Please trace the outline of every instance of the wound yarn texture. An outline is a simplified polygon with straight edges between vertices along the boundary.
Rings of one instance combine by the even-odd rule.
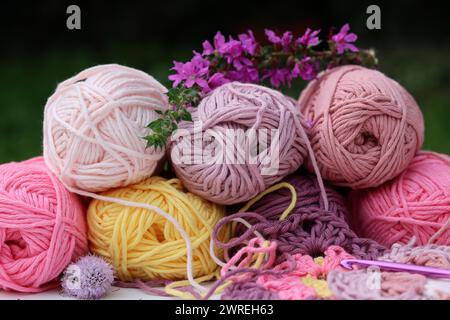
[[[193,122],[187,122],[179,127],[187,130],[188,134],[180,141],[174,140],[171,145],[171,155],[174,171],[183,182],[188,190],[209,200],[222,204],[235,204],[249,200],[268,187],[299,168],[307,154],[306,135],[302,126],[302,117],[292,101],[277,91],[258,85],[234,82],[221,86],[202,99],[199,105],[193,113]],[[223,151],[225,142],[229,149],[239,156],[243,156],[242,162],[237,164],[234,159],[226,159],[221,163],[204,161],[200,163],[194,163],[194,156],[201,154],[206,149],[214,146]],[[249,157],[249,149],[262,141],[256,141],[257,133],[253,137],[247,134],[249,129],[259,130],[266,129],[268,134],[266,154],[262,153],[252,163]],[[201,133],[206,133],[212,136],[216,136],[215,144],[204,137],[202,141],[194,134],[196,124],[202,124]],[[274,172],[264,172],[271,164],[271,158],[275,155],[280,157]],[[230,142],[226,136],[227,130],[235,130],[236,137]],[[274,142],[275,134],[271,135],[271,130],[279,130],[279,142]],[[237,130],[241,130],[241,134],[237,135]]]
[[[160,177],[151,177],[140,183],[129,186],[108,191],[100,194],[105,197],[152,205],[159,208],[175,219],[190,239],[190,248],[188,248],[179,231],[174,225],[158,213],[151,210],[123,205],[116,203],[94,199],[89,206],[87,218],[89,230],[88,234],[91,250],[111,262],[114,267],[120,280],[129,281],[136,279],[145,280],[156,280],[160,279],[177,280],[187,279],[187,273],[197,277],[213,274],[218,267],[209,254],[209,244],[213,226],[224,214],[224,208],[185,191],[181,182],[177,179],[166,180]],[[187,251],[192,251],[192,266],[187,268]],[[226,241],[229,231],[224,230],[219,237]],[[221,255],[219,250],[217,254]]]
[[[424,245],[431,241],[437,244],[450,245],[450,229],[448,225],[450,218],[450,157],[446,155],[422,151],[413,160],[408,168],[397,178],[377,188],[353,191],[350,195],[352,206],[352,220],[355,230],[359,235],[371,238],[389,247],[397,242],[406,244],[414,236],[417,240],[417,245]]]
[[[307,130],[322,177],[337,185],[346,186],[356,189],[376,187],[400,174],[408,165],[423,143],[424,123],[422,114],[413,97],[399,84],[378,71],[350,65],[331,69],[319,75],[318,79],[311,81],[302,93],[298,102],[299,107],[306,120],[313,125]]]
[[[55,287],[59,284],[58,277],[70,263],[87,252],[88,248],[86,230],[85,211],[78,197],[66,190],[64,186],[46,166],[42,157],[38,157],[19,163],[9,163],[0,165],[0,289],[31,293],[43,291]]]
[[[68,186],[90,192],[98,192],[135,183],[153,174],[164,153],[163,149],[146,148],[146,141],[142,138],[149,134],[148,124],[159,117],[155,111],[165,111],[168,107],[166,89],[152,77],[141,71],[123,66],[111,64],[92,67],[59,84],[55,92],[47,101],[44,118],[44,157],[49,168]]]

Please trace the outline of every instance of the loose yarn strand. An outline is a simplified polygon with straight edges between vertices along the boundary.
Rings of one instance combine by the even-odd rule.
[[[301,135],[306,145],[310,158],[316,178],[318,182],[321,193],[321,196],[324,202],[324,207],[327,212],[329,207],[328,199],[323,181],[320,170],[317,163],[316,158],[309,139],[301,122],[302,116],[300,112],[293,106],[295,104],[288,104],[287,107],[293,114],[298,116],[298,120],[295,116],[294,120],[298,127]]]
[[[189,237],[185,231],[177,221],[171,216],[159,208],[155,206],[148,204],[135,202],[106,196],[99,195],[94,193],[88,192],[71,187],[66,185],[67,189],[72,192],[86,197],[90,197],[102,201],[110,202],[130,207],[135,207],[150,210],[155,212],[163,217],[173,224],[180,234],[184,240],[186,244],[187,260],[187,275],[189,283],[194,287],[201,291],[207,292],[209,290],[198,282],[197,282],[193,275],[193,253],[192,244]]]
[[[442,235],[450,226],[450,217],[445,224],[429,239],[428,244],[433,244],[436,239]]]
[[[313,168],[315,175],[316,173],[316,178],[318,182],[321,194],[321,196],[324,202],[324,207],[327,212],[329,209],[329,204],[322,176],[321,175],[320,170],[317,163],[315,155],[308,137],[302,125],[301,132],[301,133],[305,141]]]
[[[295,188],[290,184],[285,182],[281,182],[281,183],[275,185],[267,189],[249,201],[244,207],[239,210],[239,212],[244,212],[248,210],[249,208],[266,195],[282,188],[287,188],[291,191],[292,199],[290,204],[289,205],[283,212],[280,216],[280,221],[286,219],[290,212],[294,209],[297,202],[297,194]]]
[[[223,267],[227,264],[223,262],[217,257],[217,256],[214,251],[214,242],[213,237],[211,237],[210,242],[210,254],[215,263],[222,267]],[[252,229],[252,225],[243,219],[241,218],[235,218],[231,220],[233,221],[240,222],[250,230]],[[252,232],[259,238],[263,240],[265,240],[263,236],[256,230]]]

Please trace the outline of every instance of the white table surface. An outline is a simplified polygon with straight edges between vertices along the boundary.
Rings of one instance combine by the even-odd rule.
[[[150,295],[138,289],[128,288],[123,288],[113,287],[107,296],[102,299],[107,300],[165,300],[178,299],[176,298],[165,297]],[[10,292],[0,291],[0,300],[73,300],[73,298],[61,295],[60,290],[55,289],[44,292],[28,294],[22,293],[16,293]]]

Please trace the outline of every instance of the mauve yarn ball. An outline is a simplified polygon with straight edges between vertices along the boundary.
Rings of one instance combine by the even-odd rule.
[[[382,73],[359,66],[348,65],[331,69],[320,74],[317,79],[312,81],[302,93],[298,102],[301,111],[311,127],[307,130],[322,177],[337,185],[358,189],[379,186],[384,182],[392,179],[405,170],[417,151],[421,148],[423,142],[424,128],[423,116],[413,97],[399,84]],[[308,169],[313,168],[308,160]]]
[[[450,156],[443,154],[421,151],[413,160],[407,169],[395,179],[375,188],[352,191],[350,195],[352,206],[352,222],[356,230],[360,235],[374,239],[387,246],[397,243],[407,243],[415,236],[417,245],[424,245],[431,241],[437,244],[450,245],[450,230],[449,226],[450,212]]]
[[[155,111],[165,111],[168,107],[167,90],[151,76],[141,71],[127,67],[113,64],[92,67],[59,84],[55,92],[47,101],[44,118],[44,155],[47,165],[68,187],[89,192],[98,192],[139,182],[152,175],[164,153],[163,149],[147,148],[144,137],[151,132],[146,126],[160,116]]]
[[[51,171],[46,166],[42,157],[38,157],[22,162],[14,162],[0,165],[0,290],[7,290],[30,293],[39,292],[56,287],[59,283],[58,278],[68,264],[86,253],[88,249],[85,210],[78,196],[69,192]]]
[[[211,201],[222,204],[235,204],[249,200],[268,187],[299,168],[303,162],[307,152],[305,141],[307,137],[302,125],[302,118],[293,100],[274,90],[258,85],[233,82],[218,87],[203,99],[193,113],[193,122],[185,122],[179,127],[185,130],[180,139],[173,139],[170,145],[172,164],[175,172],[189,191]],[[222,151],[227,148],[236,154],[235,159],[240,159],[241,163],[227,157],[225,161],[213,159],[220,151],[214,154],[211,159],[204,158],[200,161],[195,161],[195,157],[209,151],[212,147]],[[260,148],[258,157],[251,158],[253,154],[249,152],[256,144]],[[263,139],[255,140],[265,129],[268,134],[265,148]],[[225,135],[231,130],[238,134],[231,138]],[[196,126],[202,124],[199,134],[196,134]],[[257,132],[255,136],[250,135],[253,128]],[[279,132],[279,140],[274,139]],[[207,139],[214,135],[213,141]]]

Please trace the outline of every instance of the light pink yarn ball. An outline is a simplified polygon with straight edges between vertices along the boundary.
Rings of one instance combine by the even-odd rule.
[[[306,135],[301,123],[301,115],[293,101],[277,91],[258,85],[233,82],[217,88],[202,100],[193,113],[193,122],[185,122],[179,127],[187,130],[186,138],[175,140],[171,143],[171,157],[174,171],[189,191],[211,201],[222,204],[234,204],[249,200],[287,175],[297,170],[304,160],[307,150],[305,143]],[[231,156],[226,158],[195,160],[196,156],[209,154],[212,146],[221,146],[228,151]],[[259,147],[259,156],[252,159],[251,147],[256,142]],[[197,136],[195,126],[202,122],[200,136]],[[259,136],[265,129],[267,133],[266,143]],[[252,137],[249,129],[253,129],[256,135]],[[231,136],[226,132],[233,132],[235,136]],[[275,138],[278,130],[279,140]],[[261,152],[264,147],[267,153]]]
[[[389,247],[396,242],[407,244],[414,235],[417,239],[416,245],[426,245],[431,237],[441,230],[440,234],[436,238],[435,244],[450,245],[450,228],[447,224],[450,218],[450,156],[429,152],[420,152],[413,160],[407,169],[397,178],[382,185],[377,188],[371,188],[363,190],[353,190],[350,195],[352,206],[352,215],[351,220],[360,236],[371,238]]]
[[[151,132],[146,126],[158,117],[156,110],[165,111],[168,107],[166,89],[152,77],[145,73],[135,69],[114,64],[97,66],[85,70],[73,77],[59,84],[55,92],[48,100],[45,108],[44,125],[44,156],[47,164],[67,186],[90,192],[97,192],[138,182],[153,174],[158,163],[165,153],[162,149],[146,148],[146,142],[143,138]]]
[[[408,165],[423,143],[424,125],[422,113],[412,96],[399,84],[378,71],[358,66],[344,66],[331,69],[319,75],[318,79],[312,81],[302,93],[298,102],[305,119],[312,125],[308,132],[322,177],[337,185],[350,187],[356,189],[378,186],[400,174]]]
[[[46,166],[42,157],[38,157],[21,163],[11,163],[0,165],[0,289],[24,292],[39,292],[59,285],[58,278],[67,265],[87,252],[88,247],[85,211],[78,197],[66,190],[64,186]]]

